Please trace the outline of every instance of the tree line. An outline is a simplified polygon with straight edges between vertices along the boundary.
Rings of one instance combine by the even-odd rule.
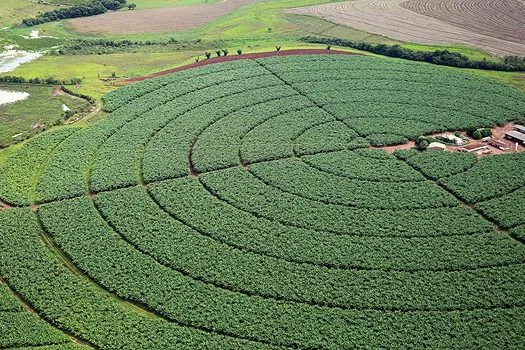
[[[90,16],[102,14],[112,10],[114,11],[120,9],[126,5],[127,0],[94,0],[89,3],[45,12],[38,15],[36,17],[23,19],[20,23],[25,26],[32,26],[54,21],[66,19]]]
[[[310,36],[301,38],[302,42],[325,44],[329,46],[334,45],[352,48],[386,56],[424,62],[461,68],[467,68],[502,71],[525,71],[525,57],[511,56],[506,56],[500,62],[489,61],[485,59],[481,60],[473,60],[466,56],[460,53],[447,50],[437,50],[430,52],[418,51],[402,47],[399,45],[374,44],[363,42],[356,42],[348,40],[336,38],[328,38]]]
[[[41,78],[37,77],[35,78],[31,78],[27,79],[21,76],[0,76],[0,82],[5,83],[28,83],[32,84],[53,85],[76,85],[82,82],[82,78],[58,79],[53,77]]]

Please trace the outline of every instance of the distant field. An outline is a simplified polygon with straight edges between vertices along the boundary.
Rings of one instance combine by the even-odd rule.
[[[259,1],[261,0],[229,0],[214,4],[205,4],[195,1],[195,4],[190,6],[180,6],[172,8],[137,9],[132,11],[121,11],[108,13],[103,15],[73,19],[68,21],[74,31],[85,33],[124,34],[178,32],[192,29],[210,21],[216,18],[224,15],[241,6]]]
[[[500,124],[524,116],[525,95],[507,86],[449,68],[415,62],[361,56],[309,55],[266,58],[214,64],[152,79],[116,90],[104,97],[108,117],[90,126],[58,129],[30,140],[6,158],[0,151],[0,207],[0,272],[7,288],[0,283],[0,307],[21,308],[10,298],[12,289],[35,311],[4,331],[10,337],[0,337],[0,348],[19,346],[20,333],[32,345],[66,342],[59,331],[33,338],[28,330],[43,315],[53,326],[98,349],[228,350],[371,349],[474,349],[519,349],[525,340],[525,304],[524,192],[525,178],[525,152],[477,159],[473,154],[406,151],[393,155],[370,145],[398,144],[412,137],[441,130]]]
[[[343,24],[363,31],[383,35],[403,41],[430,44],[461,44],[473,46],[498,55],[525,55],[525,4],[521,1],[515,0],[504,2],[497,0],[466,1],[450,0],[439,2],[423,0],[358,0],[292,9],[289,13],[317,16],[339,24]]]
[[[15,23],[20,21],[22,19],[35,16],[39,12],[52,10],[57,8],[54,6],[46,5],[31,1],[27,0],[0,0],[0,26],[10,26]]]
[[[0,84],[0,89],[28,92],[31,95],[25,100],[0,106],[0,145],[4,147],[17,142],[40,132],[43,128],[47,128],[61,121],[63,113],[62,105],[65,104],[71,109],[76,109],[86,105],[85,101],[65,95],[55,95],[51,86],[37,86],[25,84]],[[17,138],[12,136],[20,134]]]

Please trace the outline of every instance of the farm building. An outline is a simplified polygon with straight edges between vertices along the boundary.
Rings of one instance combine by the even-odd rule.
[[[456,145],[463,145],[465,142],[462,138],[451,134],[444,134],[439,136],[438,137],[438,138],[452,143]]]
[[[458,152],[465,152],[470,153],[482,151],[486,150],[489,148],[485,145],[483,145],[478,143],[476,144],[470,144],[460,148],[458,148]]]
[[[517,132],[524,133],[525,135],[525,126],[519,125],[515,125],[514,128],[514,130],[519,131]]]
[[[514,142],[517,142],[522,144],[525,145],[525,134],[514,130],[512,130],[505,133],[505,138]]]
[[[495,139],[491,139],[489,143],[490,145],[501,150],[506,151],[511,149],[511,146],[507,143],[500,140]]]
[[[446,145],[443,144],[438,142],[433,142],[429,144],[427,148],[429,150],[434,150],[445,151],[447,150]]]

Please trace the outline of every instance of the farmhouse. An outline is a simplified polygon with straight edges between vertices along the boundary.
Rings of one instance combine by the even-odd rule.
[[[525,133],[523,133],[513,130],[512,130],[505,133],[505,138],[514,142],[517,142],[522,144],[525,145]]]
[[[427,148],[429,150],[434,150],[445,151],[447,150],[446,145],[443,144],[438,142],[433,142],[429,144]]]
[[[495,139],[491,139],[493,140],[490,140],[489,144],[494,147],[504,151],[507,151],[511,149],[511,146],[507,143],[500,140]]]
[[[484,145],[477,143],[479,144],[471,144],[458,148],[458,152],[465,152],[470,153],[482,151],[486,150],[489,148],[485,145]]]

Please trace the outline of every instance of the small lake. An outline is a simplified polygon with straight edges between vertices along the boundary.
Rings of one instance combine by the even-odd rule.
[[[27,99],[28,98],[30,94],[26,92],[12,91],[4,90],[0,90],[0,106],[18,101]]]
[[[38,58],[42,56],[41,53],[16,50],[4,50],[0,55],[0,73],[9,72],[14,70],[23,63],[27,63]]]

